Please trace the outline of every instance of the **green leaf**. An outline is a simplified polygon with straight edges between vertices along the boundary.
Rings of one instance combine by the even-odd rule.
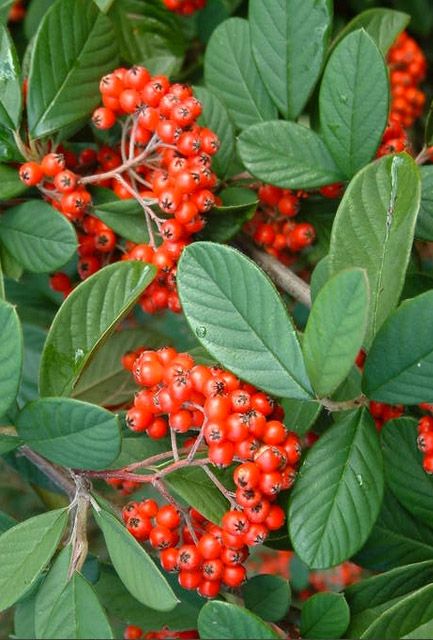
[[[11,6],[14,1],[15,0],[0,0],[0,22],[1,24],[5,24],[7,22],[9,13]]]
[[[226,108],[219,98],[210,91],[204,87],[196,86],[194,89],[194,94],[202,104],[202,113],[198,121],[201,126],[207,127],[216,133],[220,141],[220,147],[218,151],[212,158],[212,169],[219,177],[223,177],[227,174],[234,151],[234,138],[235,140],[234,128]]]
[[[18,391],[21,376],[23,357],[23,340],[21,326],[15,308],[7,302],[0,300],[0,333],[1,337],[0,346],[0,415],[4,414],[15,399]]]
[[[118,322],[129,313],[136,301],[154,277],[155,270],[152,266],[135,261],[115,263],[106,267],[92,276],[75,288],[62,305],[51,326],[42,356],[40,375],[40,391],[42,396],[55,395],[69,395],[77,383],[83,371],[93,356],[113,332]]]
[[[52,461],[63,466],[82,469],[104,469],[116,459],[120,451],[121,438],[118,418],[110,412],[95,405],[67,398],[48,398],[29,402],[18,415],[17,426],[19,436],[35,451]]]
[[[374,41],[384,56],[397,37],[406,27],[410,21],[410,16],[406,13],[384,8],[373,8],[362,12],[350,21],[338,34],[331,47],[331,51],[350,33],[359,29],[364,29]]]
[[[349,413],[326,431],[307,454],[291,496],[289,508],[289,532],[295,550],[299,557],[312,568],[327,568],[340,563],[352,556],[366,541],[379,512],[383,494],[382,458],[375,426],[370,414],[364,409]]]
[[[248,189],[241,187],[227,187],[219,195],[224,203],[220,206],[214,208],[208,217],[206,225],[200,236],[201,239],[221,243],[226,243],[240,231],[247,220],[251,219],[255,212],[258,202],[256,193]]]
[[[48,620],[42,639],[57,638],[63,638],[67,640],[101,640],[114,638],[113,633],[106,614],[99,601],[94,589],[86,579],[76,572],[60,594]]]
[[[77,248],[76,234],[72,225],[66,218],[45,202],[34,200],[21,204],[9,209],[0,217],[0,239],[13,256],[30,272],[41,273],[53,271],[63,266],[72,256]]]
[[[388,119],[389,97],[388,71],[381,53],[370,36],[362,29],[347,35],[336,48],[326,66],[320,88],[319,104],[320,108],[320,128],[325,142],[337,165],[345,177],[350,178],[373,158],[381,140]]]
[[[387,422],[381,433],[386,483],[404,507],[417,518],[429,526],[433,526],[433,514],[430,506],[433,496],[433,479],[425,473],[422,467],[422,453],[418,450],[416,442],[417,434],[417,423],[415,419],[409,418],[401,418]]]
[[[24,32],[28,41],[30,41],[28,46],[32,48],[34,43],[32,40],[46,12],[51,6],[53,4],[53,0],[32,0],[30,4],[28,5],[24,19]],[[29,65],[25,63],[23,65],[23,74],[24,76],[28,75],[28,68],[25,67]],[[25,58],[28,63],[31,61],[26,59],[28,59],[29,53],[28,48],[25,54]]]
[[[0,434],[0,455],[3,455],[12,451],[23,444],[23,441],[16,436],[4,434]]]
[[[229,503],[215,486],[210,479],[202,469],[195,467],[185,469],[181,469],[173,472],[168,475],[165,481],[168,486],[189,505],[193,507],[209,520],[219,525],[224,514],[229,508]]]
[[[284,423],[288,429],[294,431],[300,436],[304,436],[314,423],[318,417],[322,408],[319,402],[318,402],[285,398],[281,402],[285,412]]]
[[[348,637],[355,638],[363,637],[363,633],[398,599],[398,601],[415,590],[432,582],[433,576],[433,560],[428,562],[416,563],[389,571],[381,575],[371,577],[349,587],[345,591],[345,595],[351,610],[351,622],[347,631]]]
[[[312,301],[314,302],[318,294],[321,289],[326,283],[330,276],[329,256],[327,255],[318,262],[313,271],[310,284]]]
[[[17,524],[17,521],[13,518],[7,514],[2,511],[0,511],[0,534],[4,533],[4,532],[13,527]]]
[[[253,640],[279,638],[278,634],[262,620],[244,608],[225,602],[213,601],[215,602],[208,602],[201,610],[198,620],[198,629],[200,636],[203,640]]]
[[[27,108],[30,134],[35,138],[46,136],[87,117],[98,104],[100,99],[98,88],[101,77],[116,66],[117,52],[117,44],[110,20],[99,11],[93,2],[86,0],[57,0],[44,16],[36,35],[31,60],[28,91]]]
[[[433,166],[420,166],[421,180],[421,202],[418,216],[416,224],[415,235],[418,238],[429,241],[433,239]]]
[[[0,610],[6,609],[16,602],[35,582],[44,567],[53,555],[62,535],[66,525],[68,514],[64,508],[33,517],[9,529],[0,536],[0,561],[2,569],[0,576]]]
[[[20,640],[28,639],[32,640],[36,637],[34,624],[35,620],[35,596],[32,592],[29,596],[19,602],[14,608],[14,637]]]
[[[425,130],[425,144],[428,148],[429,147],[433,145],[433,101],[430,106],[428,114],[426,119]]]
[[[0,57],[1,61],[0,86],[0,125],[13,130],[18,129],[21,117],[22,97],[20,77],[20,69],[17,54],[12,40],[6,28],[0,24]]]
[[[97,188],[93,190],[94,215],[100,219],[117,233],[126,239],[139,244],[149,242],[149,235],[147,229],[144,211],[136,200],[132,199],[120,200],[111,190],[102,188]]]
[[[140,602],[154,609],[161,611],[171,611],[176,605],[178,600],[163,575],[153,562],[145,550],[116,518],[107,512],[101,510],[94,512],[96,521],[103,533],[109,554],[114,567],[123,583],[131,594]]]
[[[124,369],[121,358],[127,352],[145,345],[150,348],[158,348],[167,343],[166,338],[154,332],[148,331],[143,328],[129,329],[112,334],[107,341],[97,352],[83,372],[72,393],[73,398],[106,406],[116,406],[130,401],[138,388],[130,372]]]
[[[94,0],[94,1],[97,6],[103,13],[107,13],[109,9],[110,9],[115,0]]]
[[[433,345],[431,339],[433,328],[433,289],[414,298],[404,301],[400,306],[386,321],[377,335],[369,352],[365,365],[363,379],[363,390],[369,398],[387,403],[414,404],[433,401],[433,389],[430,381],[433,374]]]
[[[242,593],[246,608],[268,621],[276,622],[282,619],[286,614],[289,608],[291,600],[291,591],[288,581],[279,576],[262,574],[255,576],[249,580],[242,588]]]
[[[21,182],[17,169],[7,165],[0,165],[0,198],[5,200],[19,195],[26,191],[27,187]]]
[[[332,639],[341,637],[345,632],[349,624],[350,617],[350,613],[348,605],[343,595],[329,592],[330,593],[317,593],[307,600],[303,606],[301,613],[301,621],[300,632],[303,637],[309,638]]]
[[[38,388],[37,381],[41,355],[46,338],[47,332],[39,327],[32,324],[23,323],[24,349],[24,357],[22,378],[17,400],[20,406],[31,400],[35,400],[38,396]]]
[[[42,638],[46,637],[45,629],[49,626],[51,614],[68,582],[68,575],[72,554],[72,547],[69,543],[59,554],[53,563],[49,571],[47,576],[36,594],[35,609],[35,626],[36,638]]]
[[[358,269],[348,269],[340,272],[327,281],[317,296],[309,316],[302,344],[306,366],[312,385],[319,397],[330,395],[349,374],[364,337],[367,324],[368,302],[368,282],[365,271]]]
[[[124,437],[122,440],[122,444],[120,453],[118,457],[110,466],[111,469],[121,469],[131,464],[131,463],[140,461],[154,455],[166,452],[170,446],[168,438],[153,440],[150,438],[134,437],[131,433],[131,437]]]
[[[206,86],[221,99],[227,108],[236,127],[243,129],[257,122],[275,119],[277,115],[277,110],[270,97],[261,78],[252,56],[250,34],[248,22],[241,18],[230,18],[219,25],[212,35],[206,49],[204,65]]]
[[[399,502],[389,490],[384,497],[380,514],[366,543],[359,553],[355,557],[355,562],[366,568],[376,571],[382,571],[410,563],[433,559],[433,530],[414,518]]]
[[[167,11],[159,0],[147,0],[143,2],[139,0],[116,0],[109,13],[117,37],[121,58],[132,64],[143,64],[153,74],[173,75],[179,72],[183,61],[186,45],[178,19],[172,12]]]
[[[242,132],[238,139],[238,151],[247,170],[260,180],[284,188],[313,188],[342,180],[342,174],[336,165],[324,143],[317,133],[302,125],[291,122],[271,121],[254,125]]]
[[[360,171],[351,182],[344,195],[336,215],[332,231],[329,255],[330,274],[349,267],[359,267],[367,270],[370,289],[369,323],[364,344],[368,349],[373,338],[393,308],[397,305],[404,281],[405,274],[412,247],[415,223],[420,200],[420,183],[418,169],[411,157],[405,154],[394,156],[387,156],[369,165]]]
[[[288,119],[294,120],[299,116],[313,90],[322,68],[332,23],[332,3],[328,0],[280,0],[272,2],[264,2],[260,0],[252,0],[249,5],[249,19],[253,54],[261,77],[270,95],[281,113]]]
[[[225,246],[202,242],[196,242],[185,249],[179,263],[177,275],[178,287],[183,309],[191,328],[207,351],[226,367],[243,379],[277,396],[310,399],[311,390],[296,333],[280,297],[268,277],[250,260],[234,249]],[[236,273],[236,284],[232,278]]]
[[[23,274],[18,282],[8,278],[5,281],[6,296],[8,300],[16,306],[20,318],[22,322],[27,322],[45,327],[50,324],[59,307],[61,297],[50,289],[47,275],[39,274],[31,274],[27,272]],[[4,254],[0,249],[0,255]]]
[[[22,278],[24,270],[23,266],[18,262],[11,252],[7,249],[5,245],[0,243],[0,259],[2,274],[7,278],[13,279],[17,282]],[[3,281],[1,284],[4,285]]]

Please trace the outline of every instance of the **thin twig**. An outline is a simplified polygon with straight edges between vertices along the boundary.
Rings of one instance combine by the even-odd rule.
[[[20,453],[26,457],[31,462],[47,477],[67,494],[70,499],[73,500],[76,493],[76,486],[72,479],[68,477],[64,471],[35,452],[25,445],[20,448]]]
[[[361,395],[351,400],[343,401],[333,401],[329,399],[320,399],[319,402],[324,408],[330,412],[344,411],[368,406],[369,402],[368,397]]]

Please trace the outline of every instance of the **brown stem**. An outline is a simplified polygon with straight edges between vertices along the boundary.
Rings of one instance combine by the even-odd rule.
[[[68,495],[68,496],[72,501],[74,499],[76,492],[76,486],[72,479],[59,467],[50,462],[26,446],[22,446],[20,449],[20,453],[26,457],[30,461],[43,473]]]
[[[311,291],[309,285],[292,271],[274,257],[259,249],[245,237],[240,237],[235,241],[241,250],[252,258],[272,279],[278,287],[309,308],[311,308]]]
[[[238,508],[236,501],[231,497],[230,493],[219,480],[211,470],[207,466],[203,466],[203,469],[210,479],[223,495],[230,503],[232,509]]]
[[[368,406],[369,402],[368,398],[362,394],[356,398],[351,400],[338,402],[339,401],[333,401],[329,399],[321,399],[320,404],[326,409],[330,412],[334,412],[354,409],[362,407]]]
[[[88,551],[87,526],[88,513],[90,504],[89,485],[85,479],[79,476],[75,476],[76,490],[76,495],[74,499],[75,505],[75,511],[72,531],[70,541],[72,545],[72,554],[68,575],[69,579],[75,571],[80,571],[86,559]]]

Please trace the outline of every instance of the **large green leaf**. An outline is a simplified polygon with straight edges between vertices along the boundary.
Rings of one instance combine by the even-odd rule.
[[[138,202],[132,198],[123,200],[116,197],[112,190],[101,188],[96,188],[92,190],[93,194],[94,215],[99,218],[117,233],[126,239],[139,244],[149,242],[149,236],[144,211]]]
[[[1,62],[0,73],[0,125],[7,127],[8,129],[17,130],[20,121],[22,97],[19,64],[17,54],[12,40],[6,28],[0,24],[0,58]]]
[[[35,138],[49,135],[88,116],[97,105],[100,99],[98,88],[100,78],[116,66],[117,46],[115,36],[110,20],[99,11],[93,2],[86,0],[57,0],[44,16],[36,35],[31,59],[27,105],[30,134]]]
[[[296,119],[302,111],[320,74],[328,42],[332,19],[332,3],[328,0],[279,0],[265,3],[261,0],[252,0],[249,4],[249,18],[253,54],[262,79],[270,95],[281,113],[288,119]]]
[[[208,602],[201,610],[198,620],[198,630],[201,638],[208,640],[255,640],[279,638],[280,636],[268,625],[261,619],[244,608],[236,605],[223,602],[213,601],[215,602]]]
[[[350,613],[348,605],[343,595],[335,593],[317,593],[305,602],[301,612],[301,620],[300,631],[303,637],[308,638],[331,639],[340,638],[345,632],[349,624],[350,617]]]
[[[76,234],[72,225],[68,220],[47,203],[36,200],[32,200],[9,209],[0,219],[0,238],[10,253],[30,272],[41,273],[53,271],[63,266],[72,256],[76,250],[77,244]]]
[[[67,398],[45,398],[28,403],[18,415],[17,426],[19,436],[34,450],[50,460],[63,466],[84,469],[104,469],[119,456],[121,440],[119,422],[117,416],[106,410],[95,405]]]
[[[307,454],[291,496],[289,508],[289,532],[295,550],[299,557],[312,568],[326,568],[338,564],[352,556],[365,542],[379,513],[383,492],[382,456],[374,423],[366,409],[349,413],[326,431]]]
[[[343,175],[336,165],[323,141],[317,133],[302,125],[291,122],[273,121],[256,124],[243,131],[238,140],[238,150],[245,167],[256,177],[265,182],[285,188],[314,188],[341,180]]]
[[[422,467],[422,455],[417,446],[416,441],[417,435],[416,420],[409,418],[401,418],[387,422],[382,431],[381,436],[384,459],[386,483],[404,507],[417,518],[429,526],[433,527],[433,513],[431,507],[431,502],[433,498],[433,478],[425,473]]]
[[[131,309],[138,298],[154,277],[155,269],[150,265],[134,261],[128,261],[114,264],[106,267],[79,285],[66,299],[52,323],[42,356],[40,375],[40,391],[42,396],[55,395],[66,395],[70,394],[91,358],[114,330],[116,325]]]
[[[420,167],[422,191],[421,192],[421,202],[415,232],[416,237],[421,239],[430,241],[433,240],[433,165]]]
[[[330,273],[335,273],[347,267],[360,267],[366,269],[370,286],[370,299],[369,322],[364,346],[370,346],[373,337],[397,303],[403,286],[405,274],[412,247],[415,223],[420,200],[420,183],[418,169],[412,158],[405,154],[395,156],[388,156],[369,165],[360,171],[351,182],[343,197],[337,212],[332,230],[329,258]]]
[[[286,614],[289,608],[291,600],[291,592],[289,582],[280,576],[263,574],[255,576],[248,580],[242,588],[242,593],[246,608],[268,621],[276,622],[282,619]]]
[[[140,602],[154,609],[161,611],[170,611],[175,607],[178,601],[174,593],[164,577],[145,550],[116,518],[106,511],[101,510],[94,512],[96,521],[103,533],[109,554],[114,567],[120,578],[130,593]]]
[[[223,177],[227,174],[234,151],[234,128],[227,110],[225,106],[217,96],[207,89],[203,87],[198,86],[194,88],[194,95],[199,99],[202,104],[202,113],[198,121],[201,126],[207,127],[216,133],[220,141],[220,147],[217,153],[212,157],[212,169],[219,177]]]
[[[21,328],[17,313],[14,307],[5,301],[0,300],[0,333],[1,337],[0,346],[0,415],[3,415],[15,399],[18,391],[21,375],[23,359],[23,340]]]
[[[390,491],[386,491],[384,497],[380,514],[365,545],[355,557],[355,561],[362,566],[375,571],[382,571],[407,564],[427,560],[433,560],[433,530],[415,518],[401,505]]]
[[[347,35],[336,48],[326,66],[320,88],[319,102],[320,106],[320,128],[326,144],[339,168],[345,177],[349,178],[372,159],[379,145],[388,119],[389,91],[388,72],[382,55],[371,37],[362,29]]]
[[[302,344],[306,366],[312,385],[319,397],[331,394],[348,375],[363,341],[367,324],[368,302],[368,282],[365,271],[358,269],[348,269],[340,272],[327,281],[317,296],[309,316]]]
[[[60,594],[51,612],[41,639],[62,638],[66,640],[101,640],[115,638],[106,614],[99,601],[94,589],[82,575],[75,573]]]
[[[363,380],[363,389],[369,398],[391,404],[395,403],[414,404],[433,401],[433,388],[431,383],[433,372],[433,344],[431,339],[433,328],[433,289],[414,298],[404,301],[383,325],[376,337],[370,350],[365,365]]]
[[[384,56],[399,34],[403,31],[410,21],[410,15],[402,12],[384,8],[373,8],[362,12],[350,21],[338,34],[332,45],[331,50],[343,39],[350,33],[359,29],[364,29],[375,42]]]
[[[67,521],[68,515],[64,508],[33,517],[9,529],[0,536],[0,561],[2,569],[0,573],[0,610],[4,610],[16,602],[35,582],[46,564],[53,555],[63,533]]]
[[[239,18],[230,18],[219,25],[212,35],[207,46],[205,56],[205,78],[207,87],[219,97],[226,106],[233,121],[238,128],[242,129],[255,123],[273,119],[277,117],[277,110],[270,97],[261,78],[252,56],[249,25],[246,20]]]
[[[25,191],[27,187],[22,182],[19,177],[19,174],[16,167],[10,167],[12,166],[2,164],[0,167],[0,199],[9,199],[21,194]]]
[[[53,563],[46,577],[41,586],[37,591],[35,605],[35,630],[37,639],[45,637],[45,630],[49,622],[51,614],[62,593],[68,582],[68,575],[72,554],[72,547],[69,543],[59,554]]]
[[[363,633],[388,609],[396,602],[400,600],[417,589],[431,583],[433,579],[433,560],[404,566],[370,578],[362,580],[346,589],[345,594],[350,607],[351,615],[351,620],[348,632],[348,637],[355,638],[363,637]]]
[[[143,64],[153,74],[162,74],[171,75],[177,73],[181,68],[185,51],[185,40],[177,16],[165,9],[160,0],[147,0],[143,2],[139,0],[115,0],[109,14],[115,30],[121,56],[125,60],[131,64]]]
[[[83,372],[77,384],[73,389],[72,396],[77,399],[105,406],[116,406],[129,401],[133,398],[134,393],[138,388],[130,372],[125,370],[122,364],[122,356],[127,352],[138,348],[144,345],[150,348],[158,348],[164,345],[168,340],[155,332],[147,331],[143,328],[137,328],[116,332],[110,336],[108,340],[97,352]]]
[[[176,493],[189,505],[193,507],[209,520],[219,525],[224,514],[229,508],[228,502],[223,496],[203,470],[197,467],[185,468],[169,474],[166,479],[166,484]]]
[[[184,251],[178,267],[178,287],[183,309],[192,329],[206,350],[226,367],[242,378],[277,396],[305,399],[311,398],[311,390],[296,333],[280,297],[268,277],[250,260],[237,251],[226,246],[203,242],[196,242]]]

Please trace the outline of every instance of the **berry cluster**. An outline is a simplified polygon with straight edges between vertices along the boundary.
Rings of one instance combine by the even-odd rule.
[[[311,224],[304,222],[297,223],[293,219],[298,215],[300,199],[306,197],[306,193],[301,191],[295,192],[264,183],[258,189],[259,206],[252,220],[247,222],[244,226],[244,231],[253,238],[254,242],[264,248],[266,252],[274,256],[284,264],[289,265],[295,261],[297,252],[312,244],[315,238],[315,230]]]
[[[213,192],[217,179],[211,168],[211,158],[219,149],[219,139],[210,129],[199,126],[196,121],[201,113],[201,104],[193,95],[190,86],[171,84],[166,76],[153,76],[143,67],[135,66],[129,69],[121,68],[102,78],[100,84],[103,106],[95,110],[92,121],[97,128],[106,129],[118,123],[122,131],[119,148],[103,146],[97,151],[90,148],[83,150],[78,159],[72,154],[49,152],[40,162],[28,161],[20,167],[20,178],[28,187],[37,186],[48,200],[77,227],[79,242],[79,276],[84,279],[109,262],[120,259],[142,260],[154,264],[158,269],[157,277],[142,298],[144,311],[153,312],[167,307],[179,313],[180,307],[175,285],[176,264],[183,249],[205,225],[205,214],[213,208],[217,199]],[[87,188],[91,184],[111,189],[119,199],[134,198],[142,208],[149,238],[148,244],[127,243],[120,246],[116,234],[99,219],[91,215],[92,198]],[[62,293],[69,290],[64,283],[60,283]]]
[[[132,431],[145,433],[153,439],[163,438],[171,431],[172,435],[199,432],[191,444],[186,464],[198,453],[208,457],[197,460],[212,475],[206,464],[224,468],[233,462],[240,463],[232,470],[236,493],[226,492],[232,508],[223,516],[221,528],[209,522],[193,510],[185,519],[186,525],[180,530],[183,515],[171,504],[160,509],[151,501],[128,506],[125,511],[128,529],[140,540],[149,540],[152,546],[161,550],[161,563],[166,570],[179,571],[179,582],[184,588],[197,589],[203,596],[212,597],[218,593],[222,584],[229,587],[239,586],[245,578],[245,569],[242,564],[248,555],[248,546],[264,543],[270,531],[277,530],[285,523],[284,511],[275,501],[280,491],[293,485],[301,453],[300,442],[296,434],[287,431],[281,420],[284,415],[282,408],[250,384],[243,383],[231,373],[221,368],[197,365],[189,354],[176,352],[173,348],[165,347],[157,351],[145,350],[124,355],[123,365],[133,372],[136,382],[145,388],[136,394],[133,407],[127,412],[126,423]],[[176,546],[182,537],[180,549]]]
[[[403,31],[398,37],[388,52],[388,65],[390,69],[391,92],[392,98],[390,119],[401,124],[406,129],[410,128],[422,112],[425,102],[425,94],[419,87],[420,83],[424,80],[427,68],[426,58],[416,41]]]
[[[191,15],[197,11],[204,8],[206,4],[206,0],[163,0],[165,7],[169,10],[184,16]]]
[[[418,420],[418,435],[417,442],[418,448],[423,454],[423,469],[429,474],[433,474],[433,417],[430,415],[425,415]]]
[[[165,627],[158,631],[153,631],[145,632],[139,627],[135,625],[128,625],[124,631],[124,640],[177,640],[175,639],[193,640],[200,637],[196,629],[181,631],[175,631]]]
[[[378,431],[380,431],[386,422],[398,418],[402,416],[405,408],[404,405],[391,405],[374,401],[369,402],[369,410],[375,422]]]

